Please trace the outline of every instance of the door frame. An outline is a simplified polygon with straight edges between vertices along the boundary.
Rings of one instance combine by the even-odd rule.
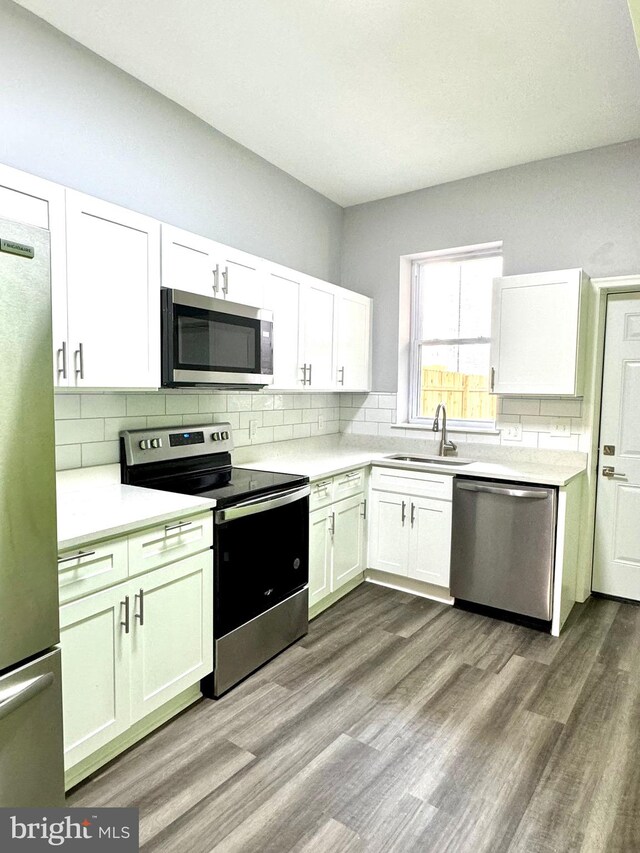
[[[585,432],[583,449],[587,452],[586,488],[583,497],[583,509],[582,516],[584,523],[581,535],[579,565],[584,568],[576,581],[576,601],[584,601],[591,595],[596,529],[596,503],[598,480],[598,451],[599,447],[606,324],[607,298],[609,294],[640,292],[640,274],[592,279],[589,306],[588,335],[586,371],[583,404],[583,416]]]

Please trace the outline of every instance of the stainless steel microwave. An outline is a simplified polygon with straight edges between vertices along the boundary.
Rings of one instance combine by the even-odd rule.
[[[161,288],[162,383],[164,387],[204,386],[217,387],[263,387],[273,382],[273,317],[270,311],[173,289]]]

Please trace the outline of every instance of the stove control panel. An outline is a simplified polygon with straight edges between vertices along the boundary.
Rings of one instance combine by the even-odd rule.
[[[179,426],[159,429],[122,431],[120,435],[124,446],[126,461],[128,465],[217,453],[228,453],[233,449],[232,429],[229,423],[192,426]]]

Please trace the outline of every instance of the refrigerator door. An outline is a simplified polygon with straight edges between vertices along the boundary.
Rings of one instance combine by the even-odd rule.
[[[64,780],[60,652],[56,649],[0,677],[0,807],[64,807]]]
[[[17,663],[54,645],[58,639],[57,547],[55,504],[54,426],[53,411],[49,238],[48,231],[0,220],[0,388],[3,396],[0,411],[0,516],[2,523],[0,538],[0,672]]]
[[[455,478],[453,498],[453,529],[450,589],[455,598],[547,621],[551,619],[556,517],[556,492],[555,488]]]

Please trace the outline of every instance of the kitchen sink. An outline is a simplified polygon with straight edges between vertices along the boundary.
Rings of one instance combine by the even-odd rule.
[[[413,463],[418,463],[428,465],[447,465],[462,466],[471,464],[474,460],[464,460],[447,457],[437,457],[417,456],[397,454],[393,454],[384,458],[395,461]]]

